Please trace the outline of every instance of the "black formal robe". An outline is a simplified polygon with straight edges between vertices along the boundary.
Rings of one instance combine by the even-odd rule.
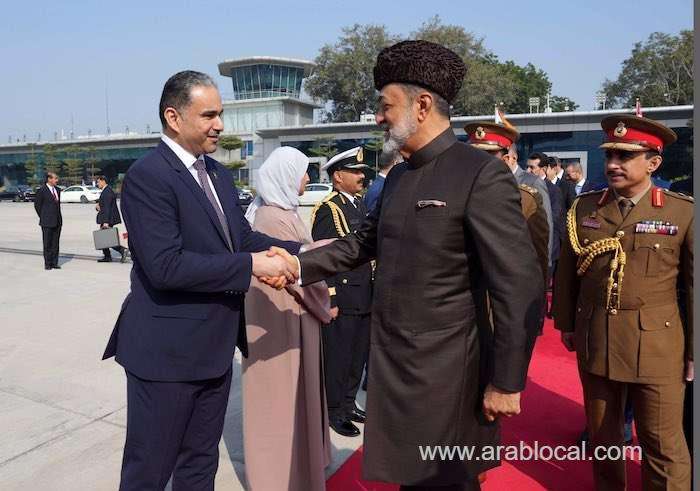
[[[511,173],[503,163],[482,151],[458,142],[449,128],[403,163],[393,167],[377,205],[357,231],[327,246],[300,255],[302,281],[307,285],[377,258],[373,306],[363,472],[365,479],[413,485],[446,485],[475,479],[478,473],[499,464],[494,460],[422,460],[418,445],[474,445],[479,447],[498,443],[498,425],[486,423],[481,410],[484,385],[489,382],[505,391],[523,390],[542,305],[542,272],[521,211],[519,192]],[[488,289],[493,315],[493,333],[484,318],[483,290]]]

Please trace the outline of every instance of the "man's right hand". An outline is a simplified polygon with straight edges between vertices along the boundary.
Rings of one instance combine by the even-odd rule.
[[[289,262],[280,254],[269,255],[269,250],[264,252],[252,253],[252,269],[253,275],[265,282],[279,289],[296,280],[295,276],[295,272]]]
[[[561,335],[561,339],[562,343],[568,351],[572,352],[575,351],[574,334],[573,332],[563,332],[562,330]]]

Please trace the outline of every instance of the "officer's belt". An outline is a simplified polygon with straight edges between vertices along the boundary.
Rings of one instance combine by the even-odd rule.
[[[643,308],[656,308],[666,306],[672,304],[677,304],[678,299],[674,292],[667,292],[657,294],[645,295],[643,299],[639,297],[632,298],[625,296],[621,297],[619,306],[616,310],[639,310]],[[597,295],[590,301],[584,303],[593,304],[595,308],[606,309],[606,304],[607,298],[604,291],[601,295]]]

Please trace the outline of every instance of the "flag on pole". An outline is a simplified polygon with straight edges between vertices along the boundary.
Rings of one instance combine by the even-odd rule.
[[[501,110],[499,109],[497,104],[495,104],[494,107],[494,113],[495,123],[497,124],[501,124],[503,123],[502,118],[503,114]]]
[[[643,115],[640,100],[639,98],[636,98],[636,102],[635,111],[637,117],[643,117]]]

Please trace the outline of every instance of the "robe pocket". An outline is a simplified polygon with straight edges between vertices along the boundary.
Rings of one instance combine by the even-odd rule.
[[[158,318],[173,318],[199,320],[207,320],[210,306],[202,304],[197,305],[187,304],[176,304],[174,305],[157,305],[152,308],[152,316]]]
[[[664,306],[642,309],[640,315],[639,377],[669,377],[682,361],[684,350],[684,334],[677,305],[672,304]]]
[[[654,277],[659,275],[664,267],[674,266],[678,260],[677,245],[673,237],[659,234],[640,234],[635,235],[634,249],[637,255],[641,255],[642,264],[645,265],[645,275],[649,277]]]
[[[427,218],[432,219],[449,218],[449,206],[428,206],[423,208],[416,208],[415,213],[416,219]]]

